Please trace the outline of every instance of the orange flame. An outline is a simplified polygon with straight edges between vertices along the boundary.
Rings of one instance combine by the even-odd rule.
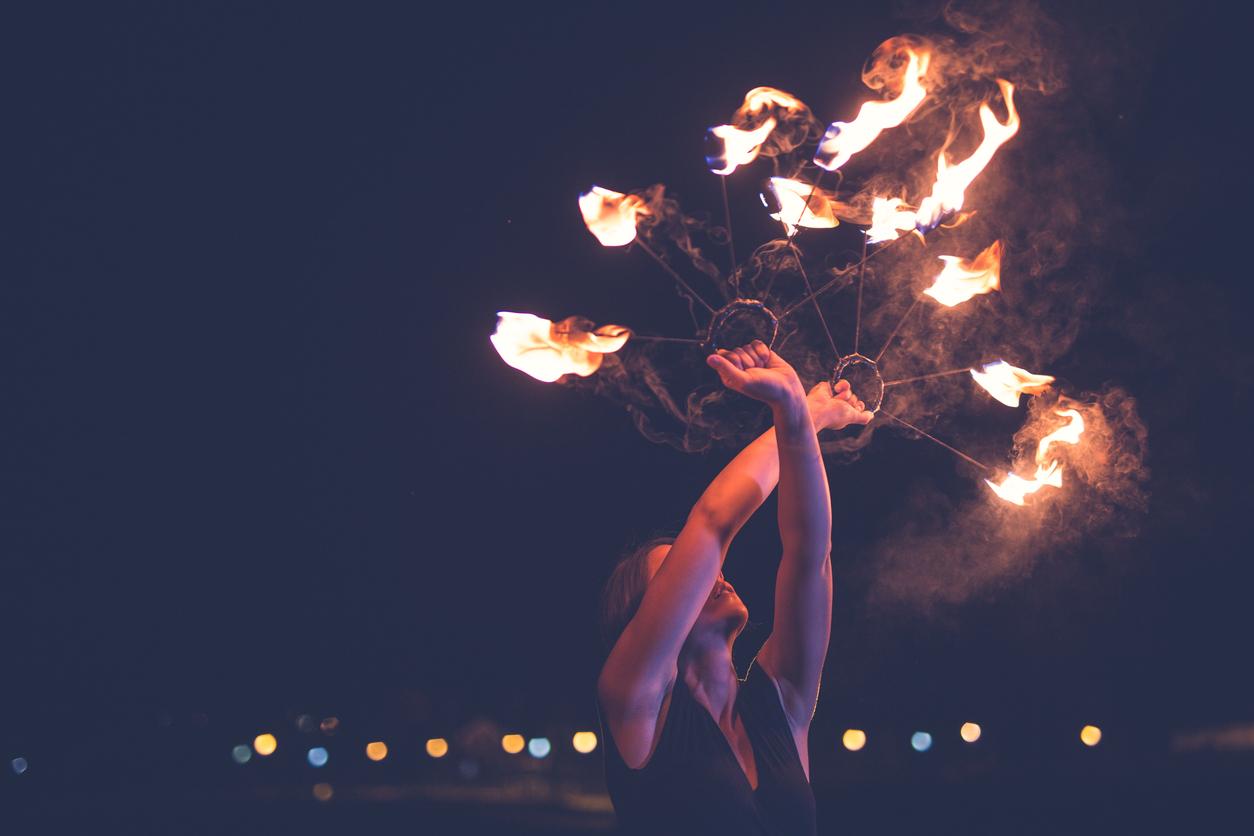
[[[498,353],[507,364],[543,382],[554,382],[567,373],[586,377],[598,370],[605,354],[618,351],[628,340],[631,332],[622,326],[606,325],[592,331],[592,323],[579,317],[570,317],[558,324],[527,313],[499,312],[496,331],[490,338]]]
[[[946,255],[939,256],[945,263],[943,270],[936,278],[933,285],[923,292],[947,307],[953,307],[978,295],[1000,289],[999,279],[1002,245],[999,239],[972,260]]]
[[[985,365],[980,372],[971,368],[970,372],[977,383],[998,401],[1012,408],[1019,406],[1021,394],[1038,395],[1048,390],[1055,378],[1047,375],[1036,375],[999,360]]]
[[[987,102],[980,105],[979,112],[984,137],[972,155],[960,163],[950,166],[943,150],[938,157],[936,178],[931,194],[923,200],[917,214],[917,227],[924,230],[933,228],[946,214],[962,208],[966,190],[980,172],[988,165],[998,148],[1016,134],[1021,123],[1013,101],[1014,85],[999,78],[997,81],[1007,108],[1007,121],[1003,123],[998,120]]]
[[[898,126],[924,101],[927,92],[922,83],[930,61],[930,53],[919,54],[907,48],[909,59],[903,76],[901,93],[891,101],[868,101],[862,105],[855,120],[848,123],[837,121],[830,124],[814,156],[814,163],[829,171],[838,170],[854,155],[869,146],[883,130]]]
[[[635,195],[626,195],[594,185],[590,190],[579,197],[579,205],[585,224],[591,233],[605,246],[625,246],[636,238],[638,216],[649,216],[650,212],[642,198]]]
[[[732,124],[713,127],[707,132],[722,141],[724,147],[706,160],[714,174],[725,176],[735,171],[737,167],[749,164],[756,159],[768,137],[777,126],[780,119],[805,109],[805,104],[789,93],[770,87],[757,87],[748,92],[741,107],[733,114]]]
[[[1031,480],[1009,473],[1000,485],[986,479],[986,483],[1001,498],[1016,505],[1025,506],[1025,497],[1035,493],[1045,486],[1062,488],[1062,465],[1056,460],[1048,460],[1048,451],[1054,443],[1078,444],[1086,426],[1081,415],[1076,409],[1055,410],[1056,415],[1070,419],[1069,423],[1042,438],[1038,445],[1036,457],[1037,470]]]
[[[916,223],[916,212],[899,198],[887,198],[875,197],[872,206],[872,223],[866,232],[868,243],[877,243],[898,238],[901,231],[914,230]]]
[[[835,200],[831,194],[800,181],[788,178],[772,177],[768,182],[780,211],[769,214],[772,218],[783,223],[787,236],[792,236],[797,226],[809,228],[833,228],[839,225],[837,210],[852,211]]]

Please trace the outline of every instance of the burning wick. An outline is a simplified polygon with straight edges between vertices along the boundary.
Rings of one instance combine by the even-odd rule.
[[[805,110],[805,105],[794,96],[778,89],[767,87],[758,87],[748,92],[742,105],[733,116],[731,125],[722,125],[709,128],[706,134],[706,162],[712,172],[722,176],[728,176],[739,167],[753,162],[759,154],[763,145],[778,123],[776,115],[783,116]],[[773,111],[762,122],[750,127],[767,110]]]
[[[1047,375],[1037,375],[1011,365],[1002,360],[998,360],[983,366],[982,370],[971,369],[970,372],[975,381],[995,399],[1009,407],[1014,408],[1019,407],[1021,394],[1040,395],[1049,389],[1055,378]]]
[[[972,260],[962,259],[956,256],[944,255],[938,256],[946,265],[934,281],[933,285],[923,292],[947,307],[953,307],[978,295],[1001,289],[999,282],[1002,245],[999,239]]]
[[[758,196],[771,218],[782,223],[789,238],[794,235],[798,227],[815,228],[834,228],[839,225],[838,212],[847,216],[853,212],[849,207],[834,200],[833,195],[791,178],[771,177],[765,183]],[[791,222],[784,218],[796,219]]]
[[[1070,419],[1069,423],[1042,438],[1038,445],[1036,457],[1037,469],[1033,479],[1025,479],[1011,473],[999,484],[985,479],[986,483],[1001,498],[1016,505],[1024,506],[1026,496],[1033,494],[1046,486],[1062,488],[1062,466],[1060,462],[1048,459],[1049,448],[1055,443],[1078,444],[1085,427],[1081,414],[1075,409],[1055,410],[1056,415]]]
[[[852,156],[868,147],[884,130],[900,125],[925,99],[927,92],[922,83],[930,60],[930,53],[919,54],[907,48],[908,62],[902,77],[902,90],[895,99],[888,101],[868,101],[862,105],[855,120],[849,123],[837,121],[830,124],[813,158],[814,164],[828,171],[835,171],[845,164]]]
[[[557,323],[526,313],[499,312],[496,332],[489,338],[505,363],[543,382],[554,382],[568,373],[586,377],[600,368],[604,354],[616,352],[624,346],[630,337],[630,331],[622,326],[607,325],[594,329],[590,321],[575,315]]]
[[[602,245],[609,247],[625,246],[635,240],[637,233],[637,221],[640,216],[647,216],[652,214],[642,199],[635,195],[627,195],[594,185],[589,191],[580,195],[578,202],[586,226]]]

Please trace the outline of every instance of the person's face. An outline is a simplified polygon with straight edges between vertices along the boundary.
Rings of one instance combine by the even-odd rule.
[[[729,630],[738,635],[747,621],[748,614],[746,606],[730,583],[725,580],[724,575],[720,572],[693,628],[694,632],[700,629],[716,628],[721,631]],[[662,545],[652,550],[647,557],[648,567],[648,575],[650,583],[662,565],[670,551],[671,545]]]

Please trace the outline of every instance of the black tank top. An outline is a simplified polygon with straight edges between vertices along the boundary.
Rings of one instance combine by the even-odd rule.
[[[696,701],[680,677],[675,682],[663,729],[651,758],[641,770],[632,769],[623,761],[601,712],[607,786],[621,825],[626,833],[737,836],[741,834],[793,836],[816,833],[815,800],[800,760],[793,736],[774,683],[754,660],[738,689],[735,708],[752,745],[759,786],[754,791],[721,729],[707,710]]]

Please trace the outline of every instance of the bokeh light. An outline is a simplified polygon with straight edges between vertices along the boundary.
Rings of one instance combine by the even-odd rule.
[[[572,739],[572,745],[577,752],[584,754],[588,754],[595,750],[598,743],[596,733],[589,731],[581,731],[575,733]]]
[[[274,753],[277,748],[277,740],[274,735],[266,733],[256,736],[253,743],[253,747],[258,754],[264,756],[268,756]]]
[[[960,735],[963,740],[968,743],[973,743],[979,740],[982,731],[979,725],[972,722],[965,722],[960,729]]]
[[[307,759],[310,765],[316,767],[322,767],[328,762],[329,756],[327,749],[323,747],[314,747],[308,750]]]
[[[911,745],[914,750],[920,752],[928,751],[932,744],[932,737],[928,732],[918,731],[913,734],[911,738]]]
[[[324,734],[331,735],[335,733],[339,725],[339,721],[337,717],[332,716],[323,719],[319,725],[321,730]]]
[[[232,759],[239,764],[244,764],[251,760],[252,755],[252,751],[250,747],[241,744],[235,746],[232,750]]]
[[[316,724],[314,718],[307,714],[301,714],[296,720],[296,726],[299,731],[303,733],[311,733],[316,728]]]
[[[449,749],[447,741],[442,738],[427,739],[426,746],[426,753],[433,758],[442,758],[448,753]]]
[[[29,766],[28,761],[23,757],[17,757],[11,760],[11,767],[15,774],[19,775],[25,773]]]
[[[316,799],[322,802],[330,801],[334,793],[332,785],[328,783],[317,783],[312,789],[313,794]]]
[[[387,757],[388,751],[387,745],[381,741],[373,741],[366,744],[366,754],[369,760],[376,762],[382,761]]]
[[[544,758],[551,752],[551,743],[547,738],[541,737],[528,740],[528,751],[534,757],[540,759]]]
[[[519,734],[507,734],[503,736],[501,745],[504,751],[509,754],[520,754],[526,746],[526,742],[523,736]]]
[[[1102,735],[1100,728],[1092,725],[1085,725],[1080,732],[1080,737],[1085,746],[1092,747],[1098,745],[1101,739]]]
[[[850,751],[859,751],[866,745],[867,739],[867,735],[863,730],[857,729],[847,729],[842,736],[842,742],[845,748]]]

